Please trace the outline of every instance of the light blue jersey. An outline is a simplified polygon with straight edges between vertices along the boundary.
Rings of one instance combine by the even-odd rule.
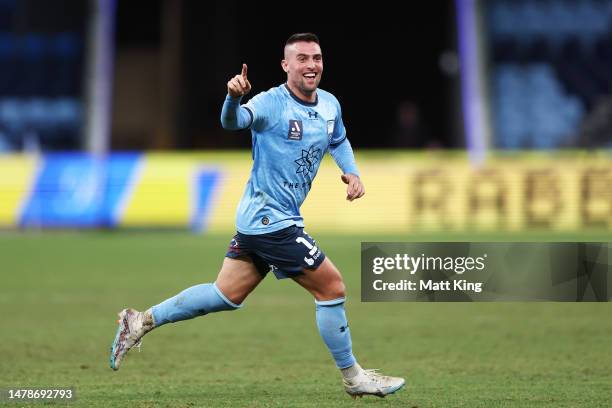
[[[317,89],[317,100],[313,103],[302,101],[284,84],[255,96],[240,109],[248,111],[252,140],[253,166],[249,180],[237,210],[237,230],[244,234],[255,235],[273,232],[293,225],[304,227],[303,219],[300,213],[300,208],[310,190],[324,154],[331,148],[332,150],[341,145],[351,153],[343,153],[342,161],[333,156],[344,171],[358,174],[342,120],[340,104],[332,94],[321,89]]]

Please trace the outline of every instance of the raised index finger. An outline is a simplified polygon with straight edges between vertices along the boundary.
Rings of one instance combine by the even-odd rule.
[[[247,77],[247,65],[243,63],[242,67],[242,71],[241,73],[242,77],[246,79]]]

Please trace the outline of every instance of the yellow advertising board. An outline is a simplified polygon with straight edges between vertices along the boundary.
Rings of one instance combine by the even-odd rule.
[[[18,226],[19,220],[20,212],[32,189],[35,182],[36,168],[37,161],[35,157],[23,155],[15,156],[0,156],[0,227],[9,227]]]
[[[404,231],[462,231],[466,230],[495,231],[518,231],[532,229],[562,231],[572,231],[586,229],[612,229],[612,163],[608,154],[521,154],[492,157],[480,166],[471,165],[464,154],[420,154],[358,155],[359,166],[366,189],[366,196],[355,202],[342,202],[342,192],[338,172],[328,160],[320,171],[317,182],[303,207],[303,213],[310,228],[330,230],[399,232]]]
[[[521,153],[492,155],[480,165],[471,164],[464,152],[422,152],[360,151],[355,155],[367,193],[363,198],[352,202],[346,200],[346,187],[340,180],[340,171],[329,156],[325,156],[309,195],[302,207],[307,230],[342,233],[368,232],[397,233],[420,231],[515,231],[538,230],[551,231],[612,230],[612,152]],[[30,226],[73,227],[174,227],[229,233],[234,232],[236,210],[250,174],[251,154],[245,152],[174,153],[140,154],[112,157],[106,163],[86,156],[71,155],[46,157],[6,156],[0,159],[0,227]]]

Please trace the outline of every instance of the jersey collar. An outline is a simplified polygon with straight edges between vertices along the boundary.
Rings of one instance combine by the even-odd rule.
[[[290,96],[297,102],[303,105],[308,106],[316,106],[318,103],[318,94],[316,95],[315,100],[314,102],[308,102],[301,99],[290,90],[287,83],[284,84],[284,85]]]

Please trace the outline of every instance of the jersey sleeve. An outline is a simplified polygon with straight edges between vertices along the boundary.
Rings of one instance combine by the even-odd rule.
[[[252,121],[252,113],[240,105],[240,98],[233,98],[229,95],[227,95],[222,108],[221,115],[221,123],[224,129],[231,130],[240,130],[248,128]]]
[[[337,114],[333,124],[334,127],[329,140],[329,151],[336,163],[343,172],[344,174],[351,173],[359,176],[359,172],[356,165],[352,147],[346,136],[346,129],[343,123],[341,109],[339,102],[334,100],[336,107]]]
[[[252,117],[251,128],[259,131],[273,124],[280,109],[278,108],[279,103],[276,97],[271,90],[270,91],[262,92],[250,99],[243,107],[249,111]]]
[[[333,129],[331,137],[329,141],[329,146],[332,147],[338,146],[340,144],[346,139],[346,130],[344,124],[343,124],[341,108],[338,102],[335,100],[337,113],[333,125]]]

